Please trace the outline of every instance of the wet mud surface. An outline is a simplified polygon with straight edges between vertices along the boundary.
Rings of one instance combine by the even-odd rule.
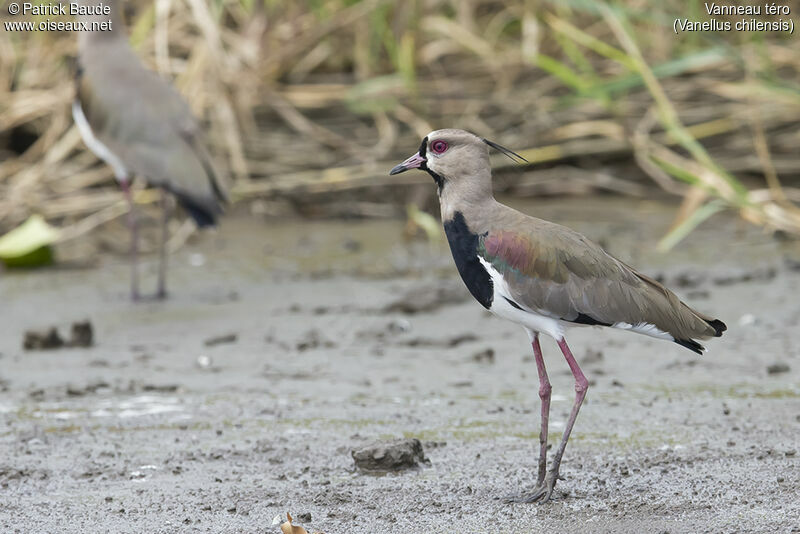
[[[686,302],[727,322],[730,330],[700,357],[676,345],[624,332],[588,327],[571,330],[567,339],[590,381],[590,390],[568,446],[554,500],[546,505],[505,504],[501,497],[534,484],[538,446],[539,398],[535,364],[523,329],[491,317],[461,287],[445,244],[403,243],[403,221],[350,223],[262,223],[231,217],[217,235],[204,235],[172,256],[169,301],[132,303],[127,298],[128,270],[124,257],[105,255],[92,269],[64,268],[1,275],[0,285],[0,532],[281,532],[272,519],[289,511],[298,525],[327,533],[430,532],[800,532],[800,244],[773,238],[729,216],[713,219],[674,253],[657,255],[653,243],[669,225],[673,208],[649,203],[575,201],[526,204],[526,212],[567,224],[603,243],[612,253],[671,285]],[[428,460],[411,469],[375,474],[356,467],[351,451],[402,438],[418,438]],[[554,342],[542,341],[553,389],[550,444],[556,445],[572,402],[573,379]],[[51,350],[24,350],[25,332],[58,328],[67,338],[71,324],[89,320],[93,331],[92,346],[66,346]],[[155,257],[144,258],[144,289],[155,284]]]

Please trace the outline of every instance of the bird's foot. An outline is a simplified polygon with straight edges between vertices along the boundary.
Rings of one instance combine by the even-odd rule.
[[[168,296],[167,290],[163,289],[159,289],[155,296],[156,301],[157,300],[166,300]]]
[[[551,499],[554,489],[557,477],[548,475],[545,480],[530,492],[524,492],[520,494],[514,494],[506,496],[503,500],[507,503],[524,503],[528,504],[533,503],[537,503],[542,504],[547,502]]]

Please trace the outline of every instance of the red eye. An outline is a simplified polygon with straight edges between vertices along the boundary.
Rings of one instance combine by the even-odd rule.
[[[437,140],[432,143],[431,147],[434,152],[440,154],[444,152],[448,149],[448,143],[442,140]]]

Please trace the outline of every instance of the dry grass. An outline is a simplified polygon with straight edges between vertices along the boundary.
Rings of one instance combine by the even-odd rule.
[[[384,176],[397,157],[413,150],[419,138],[435,127],[455,126],[470,129],[517,150],[542,172],[498,183],[519,195],[604,189],[635,196],[644,194],[635,172],[625,177],[609,171],[610,162],[632,160],[664,190],[685,199],[674,228],[661,245],[669,248],[706,218],[723,209],[737,209],[745,219],[769,228],[800,234],[799,188],[782,186],[799,179],[800,57],[795,36],[734,33],[673,34],[672,22],[676,16],[706,20],[705,12],[688,13],[682,0],[637,0],[618,10],[590,0],[512,2],[496,0],[321,0],[302,2],[283,0],[161,0],[138,4],[129,23],[132,42],[143,59],[173,81],[207,125],[212,146],[229,178],[233,199],[261,197],[305,205],[322,202],[341,190],[356,199],[387,198],[375,188],[426,181],[423,175]],[[0,32],[0,234],[35,212],[70,230],[64,235],[77,237],[125,212],[110,171],[85,150],[69,115],[74,34]],[[146,205],[155,197],[143,191],[136,199]]]

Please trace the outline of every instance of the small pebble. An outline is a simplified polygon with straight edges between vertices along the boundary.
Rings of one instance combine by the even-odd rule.
[[[785,373],[790,371],[789,365],[781,362],[772,364],[767,367],[767,371],[769,375]]]
[[[229,334],[222,335],[209,338],[204,341],[204,345],[209,347],[224,344],[236,343],[238,336],[236,333],[231,333]]]
[[[738,321],[739,326],[750,326],[756,323],[756,319],[755,315],[747,313],[741,316]]]
[[[349,252],[359,252],[362,248],[362,243],[352,238],[347,238],[342,244],[343,248]]]
[[[195,253],[190,255],[189,260],[189,264],[194,267],[200,267],[204,265],[206,261],[205,256],[199,253]]]
[[[398,319],[390,322],[387,326],[387,331],[393,334],[397,334],[409,332],[411,329],[411,324],[408,320],[404,319]]]
[[[495,357],[495,353],[492,348],[488,348],[484,350],[473,354],[472,359],[473,361],[487,363],[494,363]]]

